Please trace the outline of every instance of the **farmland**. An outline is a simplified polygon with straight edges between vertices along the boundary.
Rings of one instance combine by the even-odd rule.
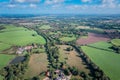
[[[39,54],[35,54],[31,55],[30,60],[28,66],[29,67],[25,75],[26,78],[28,78],[38,75],[43,72],[46,71],[47,71],[47,64],[48,66],[47,55],[45,53],[41,53]]]
[[[9,64],[9,62],[16,56],[12,55],[0,54],[0,69],[4,67]]]
[[[111,49],[108,48],[112,46],[110,43],[104,42],[100,42],[98,43],[90,44],[91,46],[95,46],[96,48],[86,46],[82,46],[81,48],[83,51],[84,52],[89,56],[91,60],[101,68],[105,73],[107,75],[112,79],[110,80],[119,80],[119,75],[114,75],[116,74],[120,74],[119,70],[120,64],[119,63],[120,59],[120,55],[119,55],[116,53],[112,51],[106,51]],[[102,50],[98,48],[106,49],[108,50]]]
[[[4,44],[9,44],[7,45],[16,46],[14,45],[19,46],[23,46],[34,43],[41,44],[45,44],[45,41],[43,37],[38,35],[37,34],[36,32],[32,30],[28,30],[28,29],[22,27],[21,29],[21,27],[17,27],[13,26],[9,25],[11,26],[6,26],[6,28],[7,29],[3,30],[4,31],[0,33],[0,42]]]
[[[67,63],[67,64],[71,66],[75,66],[77,68],[82,71],[84,71],[88,73],[89,73],[89,71],[86,67],[88,66],[84,65],[84,63],[80,57],[79,56],[79,55],[75,50],[71,51],[66,51],[66,47],[67,48],[72,46],[64,45],[58,45],[60,53],[60,61],[62,62],[66,61]],[[67,59],[68,60],[66,60],[66,59]]]
[[[88,37],[86,38],[82,38],[78,39],[76,43],[82,45],[89,44],[102,41],[109,41],[111,39],[106,35],[94,33],[88,33]]]
[[[43,29],[48,30],[46,29],[51,29],[50,25],[43,25],[39,27],[39,29]]]
[[[120,46],[120,39],[113,39],[111,42],[112,44],[116,46]]]

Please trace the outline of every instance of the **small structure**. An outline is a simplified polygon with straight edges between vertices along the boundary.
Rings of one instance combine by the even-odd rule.
[[[24,50],[24,48],[18,48],[18,51],[17,49],[16,54],[22,54]]]

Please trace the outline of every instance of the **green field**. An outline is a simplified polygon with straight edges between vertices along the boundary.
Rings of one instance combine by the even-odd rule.
[[[3,78],[0,74],[0,80],[3,80]]]
[[[0,43],[0,51],[2,51],[11,47],[11,45],[2,43]]]
[[[50,25],[42,25],[44,26],[40,26],[39,29],[51,29]]]
[[[66,42],[71,41],[72,41],[76,39],[77,38],[73,36],[71,37],[63,37],[59,39]]]
[[[94,44],[89,44],[89,45],[97,48],[106,50],[113,51],[113,50],[109,48],[113,46],[111,45],[113,44],[105,42],[101,41],[102,42],[92,43]]]
[[[16,56],[12,55],[0,54],[0,69],[6,66],[6,65]]]
[[[120,46],[120,39],[115,39],[111,40],[111,43],[116,46]]]
[[[89,56],[91,60],[103,70],[107,76],[109,76],[111,80],[120,80],[120,75],[119,77],[120,73],[120,55],[111,51],[112,52],[103,50],[90,47],[86,46],[82,46],[81,49]],[[94,46],[107,49],[107,48],[110,49],[107,47],[111,47],[111,45],[110,44],[106,42],[107,43],[103,42],[104,43],[100,42],[102,43],[95,43],[95,46],[93,43]]]
[[[19,46],[23,46],[34,43],[41,44],[45,44],[45,39],[41,36],[38,35],[35,31],[26,29],[26,28],[21,27],[17,27],[10,25],[11,26],[6,26],[6,29],[2,30],[4,32],[0,32],[0,43],[7,44],[8,45],[12,45],[13,46],[14,45]],[[1,44],[0,47],[2,47]]]

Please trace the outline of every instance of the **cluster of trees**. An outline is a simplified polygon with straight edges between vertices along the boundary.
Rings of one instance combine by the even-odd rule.
[[[28,62],[30,57],[29,55],[25,55],[25,60],[22,62],[14,64],[11,64],[7,66],[0,70],[0,75],[4,76],[4,80],[23,80],[24,79],[24,75],[28,66]]]
[[[2,25],[0,25],[0,30],[4,29],[6,28]]]
[[[120,54],[120,47],[118,46],[113,45],[111,48],[116,51],[116,53]]]

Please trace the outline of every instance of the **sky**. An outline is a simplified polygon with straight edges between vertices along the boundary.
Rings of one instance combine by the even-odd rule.
[[[120,0],[0,0],[0,14],[120,14]]]

